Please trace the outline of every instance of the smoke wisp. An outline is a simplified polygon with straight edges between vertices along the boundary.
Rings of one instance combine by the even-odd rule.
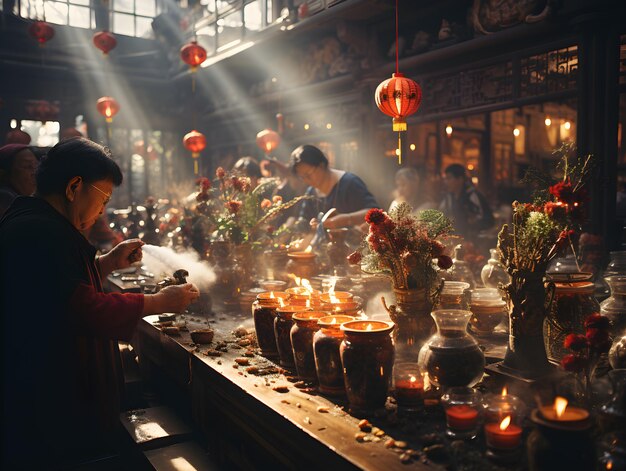
[[[194,251],[180,252],[176,252],[170,248],[151,245],[147,245],[142,246],[143,258],[142,262],[158,279],[168,276],[172,276],[173,272],[179,269],[186,269],[189,273],[188,281],[195,284],[201,292],[207,291],[216,279],[216,275],[214,271],[207,262],[201,261],[198,254]]]

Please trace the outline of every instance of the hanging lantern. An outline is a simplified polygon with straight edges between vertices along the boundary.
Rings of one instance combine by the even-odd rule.
[[[22,144],[26,145],[30,144],[31,140],[31,136],[27,133],[21,130],[17,129],[13,129],[6,134],[5,144]]]
[[[192,131],[186,134],[183,139],[183,143],[186,149],[192,152],[192,157],[194,160],[194,174],[197,175],[198,173],[198,159],[201,151],[205,149],[206,145],[206,139],[204,135],[196,130],[192,130]]]
[[[304,2],[298,7],[298,18],[303,19],[309,16],[309,8],[308,3]]]
[[[406,118],[417,111],[421,102],[422,94],[420,86],[414,81],[405,77],[400,73],[394,73],[391,78],[384,81],[378,85],[375,95],[376,106],[384,113],[393,118],[393,131],[398,132],[399,163],[401,163],[401,140],[400,133],[407,130]]]
[[[94,34],[93,38],[93,42],[96,47],[102,51],[104,56],[107,56],[109,52],[115,48],[117,44],[117,41],[114,35],[107,31],[102,31]]]
[[[118,113],[120,109],[119,105],[115,99],[111,97],[106,96],[100,98],[97,102],[97,108],[98,112],[106,118],[106,123],[111,123],[114,116]]]
[[[281,141],[280,135],[276,132],[270,129],[264,129],[257,134],[256,139],[257,144],[267,156],[277,148]]]
[[[37,40],[40,46],[44,46],[46,42],[50,40],[54,37],[55,31],[51,25],[43,21],[34,21],[29,27],[28,31],[31,36],[32,37]]]
[[[197,41],[193,41],[186,44],[181,48],[180,53],[181,59],[187,64],[191,67],[191,72],[195,72],[197,69],[197,67],[205,61],[207,57],[207,52],[202,46],[198,45]]]

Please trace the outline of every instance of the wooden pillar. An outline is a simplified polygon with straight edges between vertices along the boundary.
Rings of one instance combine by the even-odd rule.
[[[491,125],[491,113],[485,113],[484,117],[485,127],[481,140],[479,162],[479,188],[484,194],[494,196],[494,184],[492,174],[492,160],[491,156],[492,150]]]
[[[589,227],[585,229],[605,236],[606,250],[614,250],[619,247],[621,227],[617,225],[616,214],[617,160],[617,138],[619,95],[618,91],[619,37],[617,25],[608,18],[595,18],[587,24],[581,24],[581,39],[579,44],[578,117],[577,139],[579,156],[593,155],[598,159],[590,190],[591,200]]]

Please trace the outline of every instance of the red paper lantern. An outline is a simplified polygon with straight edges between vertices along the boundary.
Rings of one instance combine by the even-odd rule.
[[[276,132],[270,129],[264,129],[257,134],[256,139],[257,144],[267,156],[277,148],[281,141],[280,135]]]
[[[193,41],[181,47],[180,53],[181,59],[187,64],[191,67],[191,71],[195,72],[198,66],[204,62],[207,58],[207,54],[206,50],[195,41]]]
[[[298,17],[301,19],[305,18],[309,16],[309,7],[307,2],[301,4],[298,8]]]
[[[117,41],[113,34],[107,31],[102,31],[94,34],[93,38],[93,42],[96,47],[102,51],[105,56],[107,56],[109,52],[115,48],[117,44]]]
[[[119,105],[115,99],[111,97],[106,96],[100,98],[97,102],[97,109],[99,113],[103,115],[108,123],[112,122],[114,116],[118,113],[120,109]]]
[[[206,139],[204,135],[196,130],[192,130],[192,131],[186,134],[183,139],[183,143],[186,149],[192,152],[192,157],[194,160],[194,174],[198,175],[198,162],[197,160],[200,155],[200,152],[205,149],[206,145]]]
[[[31,136],[27,133],[21,130],[17,129],[13,129],[6,134],[5,144],[22,144],[26,145],[30,144],[31,140]]]
[[[29,27],[28,31],[31,36],[38,41],[40,46],[44,46],[46,42],[50,40],[54,37],[55,31],[51,25],[43,21],[34,21]]]

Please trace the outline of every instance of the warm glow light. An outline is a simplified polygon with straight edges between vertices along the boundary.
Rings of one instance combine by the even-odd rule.
[[[606,469],[608,470],[612,470],[613,468],[613,464],[612,460],[608,460],[607,464],[606,465]]]
[[[547,118],[546,118],[544,122],[546,126],[550,126],[552,123],[551,119],[549,117]]]
[[[337,323],[337,319],[336,318],[332,318],[332,322],[331,320],[330,324],[335,324]]]
[[[289,276],[288,277],[294,280],[294,282],[299,288],[301,285],[301,278],[292,273],[291,273],[287,275]]]
[[[280,306],[280,307],[284,307],[285,305],[285,303],[282,297],[280,297],[278,298]]]
[[[430,382],[428,372],[424,373],[424,378],[423,376],[424,384],[424,390],[430,389]]]
[[[396,156],[400,155],[400,151],[401,152],[399,148],[396,148],[395,151]]]
[[[502,390],[502,394],[501,392],[502,397],[507,396],[508,390],[507,392],[507,388],[505,385]]]
[[[310,245],[303,251],[306,253],[311,253],[312,251],[312,246]]]
[[[279,80],[275,77],[272,77],[271,81],[273,82],[271,83],[275,83]]]
[[[445,129],[446,134],[449,136],[452,134],[453,130],[453,129],[451,125],[447,125]]]
[[[308,279],[304,278],[302,279],[301,280],[301,284],[309,293],[310,296],[311,292],[312,294],[314,290]]]
[[[368,331],[372,331],[373,327],[371,323],[367,325],[365,330]]]
[[[416,381],[417,380],[416,377],[412,376],[410,378],[410,382],[412,383]]]
[[[326,126],[326,128],[330,130],[331,128],[332,130],[332,125],[331,123],[327,123]]]
[[[274,291],[270,292],[270,299],[274,299],[275,297],[273,292]]]
[[[331,279],[331,283],[328,290],[328,294],[331,296],[334,296],[336,283],[337,283],[337,279],[336,277],[332,277]]]
[[[506,416],[502,421],[499,426],[500,430],[506,430],[509,426],[511,422],[511,416]]]
[[[410,144],[409,148],[410,148],[411,151],[414,151],[416,149],[416,145],[414,144]]]
[[[336,304],[341,302],[339,298],[338,298],[333,294],[332,293],[329,297],[331,304]]]
[[[311,300],[310,298],[306,300],[306,302],[305,306],[307,309],[311,307]]]
[[[557,418],[560,418],[563,414],[566,408],[568,403],[567,399],[566,399],[562,397],[556,397],[555,400],[554,404],[554,408]]]
[[[521,132],[520,133],[520,129],[516,127],[515,129],[514,127],[513,134],[515,137],[519,137]]]
[[[570,130],[571,127],[571,123],[568,121],[567,120],[564,124],[565,129]]]
[[[307,122],[305,125],[304,123],[304,129],[307,130],[311,127],[310,126]]]
[[[475,166],[472,164],[468,164],[467,167],[467,169],[471,171],[475,169]]]

